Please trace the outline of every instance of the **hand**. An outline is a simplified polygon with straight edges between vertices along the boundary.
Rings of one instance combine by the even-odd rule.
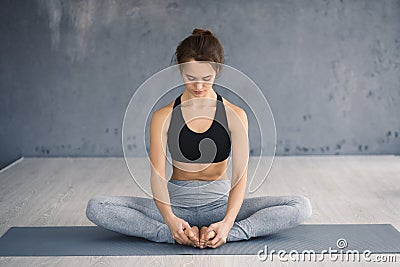
[[[212,248],[216,248],[221,245],[225,243],[230,230],[232,228],[233,224],[223,220],[209,225],[208,229],[207,230],[204,235],[205,236],[210,232],[214,230],[216,234],[216,236],[210,240],[206,241],[205,246],[211,247]]]
[[[165,220],[165,221],[170,230],[172,235],[174,239],[175,240],[180,244],[191,246],[195,246],[198,245],[191,240],[190,241],[189,235],[191,238],[198,239],[194,236],[196,236],[189,224],[184,220],[174,215]]]

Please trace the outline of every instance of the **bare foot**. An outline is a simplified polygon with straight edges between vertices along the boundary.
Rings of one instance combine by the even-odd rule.
[[[200,231],[200,248],[204,248],[207,241],[212,239],[216,236],[216,232],[213,230],[210,232],[205,236],[206,233],[209,227],[203,226]]]
[[[191,229],[193,233],[194,231],[194,236],[190,231],[190,234],[189,235],[189,230],[187,229],[184,230],[184,232],[188,237],[195,245],[196,246],[198,247],[200,245],[199,242],[200,237],[199,236],[199,230],[197,226],[192,226]],[[192,235],[191,237],[190,235],[191,233]]]

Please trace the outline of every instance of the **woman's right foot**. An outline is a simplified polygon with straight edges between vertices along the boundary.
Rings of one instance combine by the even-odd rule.
[[[200,244],[199,239],[200,241],[199,230],[197,226],[192,226],[191,229],[193,233],[194,231],[194,235],[191,237],[189,234],[189,233],[188,229],[185,229],[184,232],[190,240],[194,243],[197,248]]]

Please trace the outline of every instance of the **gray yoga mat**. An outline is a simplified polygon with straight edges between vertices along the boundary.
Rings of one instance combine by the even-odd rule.
[[[141,238],[125,235],[96,226],[35,227],[12,227],[0,238],[0,256],[110,256],[165,255],[211,254],[218,255],[257,255],[258,251],[262,250],[267,253],[271,253],[272,248],[276,251],[283,250],[287,253],[294,249],[299,253],[305,250],[312,250],[319,255],[324,250],[335,249],[342,253],[348,250],[356,250],[361,253],[365,250],[370,250],[373,254],[382,253],[400,253],[400,233],[390,224],[301,224],[296,227],[284,230],[274,234],[233,242],[229,242],[215,249],[211,248],[201,249],[178,244],[173,244],[152,242]],[[339,249],[337,243],[340,238],[339,244],[341,248],[347,243],[346,247]]]

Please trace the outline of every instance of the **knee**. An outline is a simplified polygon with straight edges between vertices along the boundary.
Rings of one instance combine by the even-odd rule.
[[[104,197],[93,197],[88,201],[86,209],[86,216],[90,221],[95,222],[96,220],[96,216],[99,212],[101,201],[105,200],[104,199]]]
[[[311,217],[312,213],[312,207],[310,199],[308,197],[301,195],[297,195],[299,196],[295,196],[295,200],[296,204],[294,205],[298,208],[299,212],[299,221],[302,222]]]

